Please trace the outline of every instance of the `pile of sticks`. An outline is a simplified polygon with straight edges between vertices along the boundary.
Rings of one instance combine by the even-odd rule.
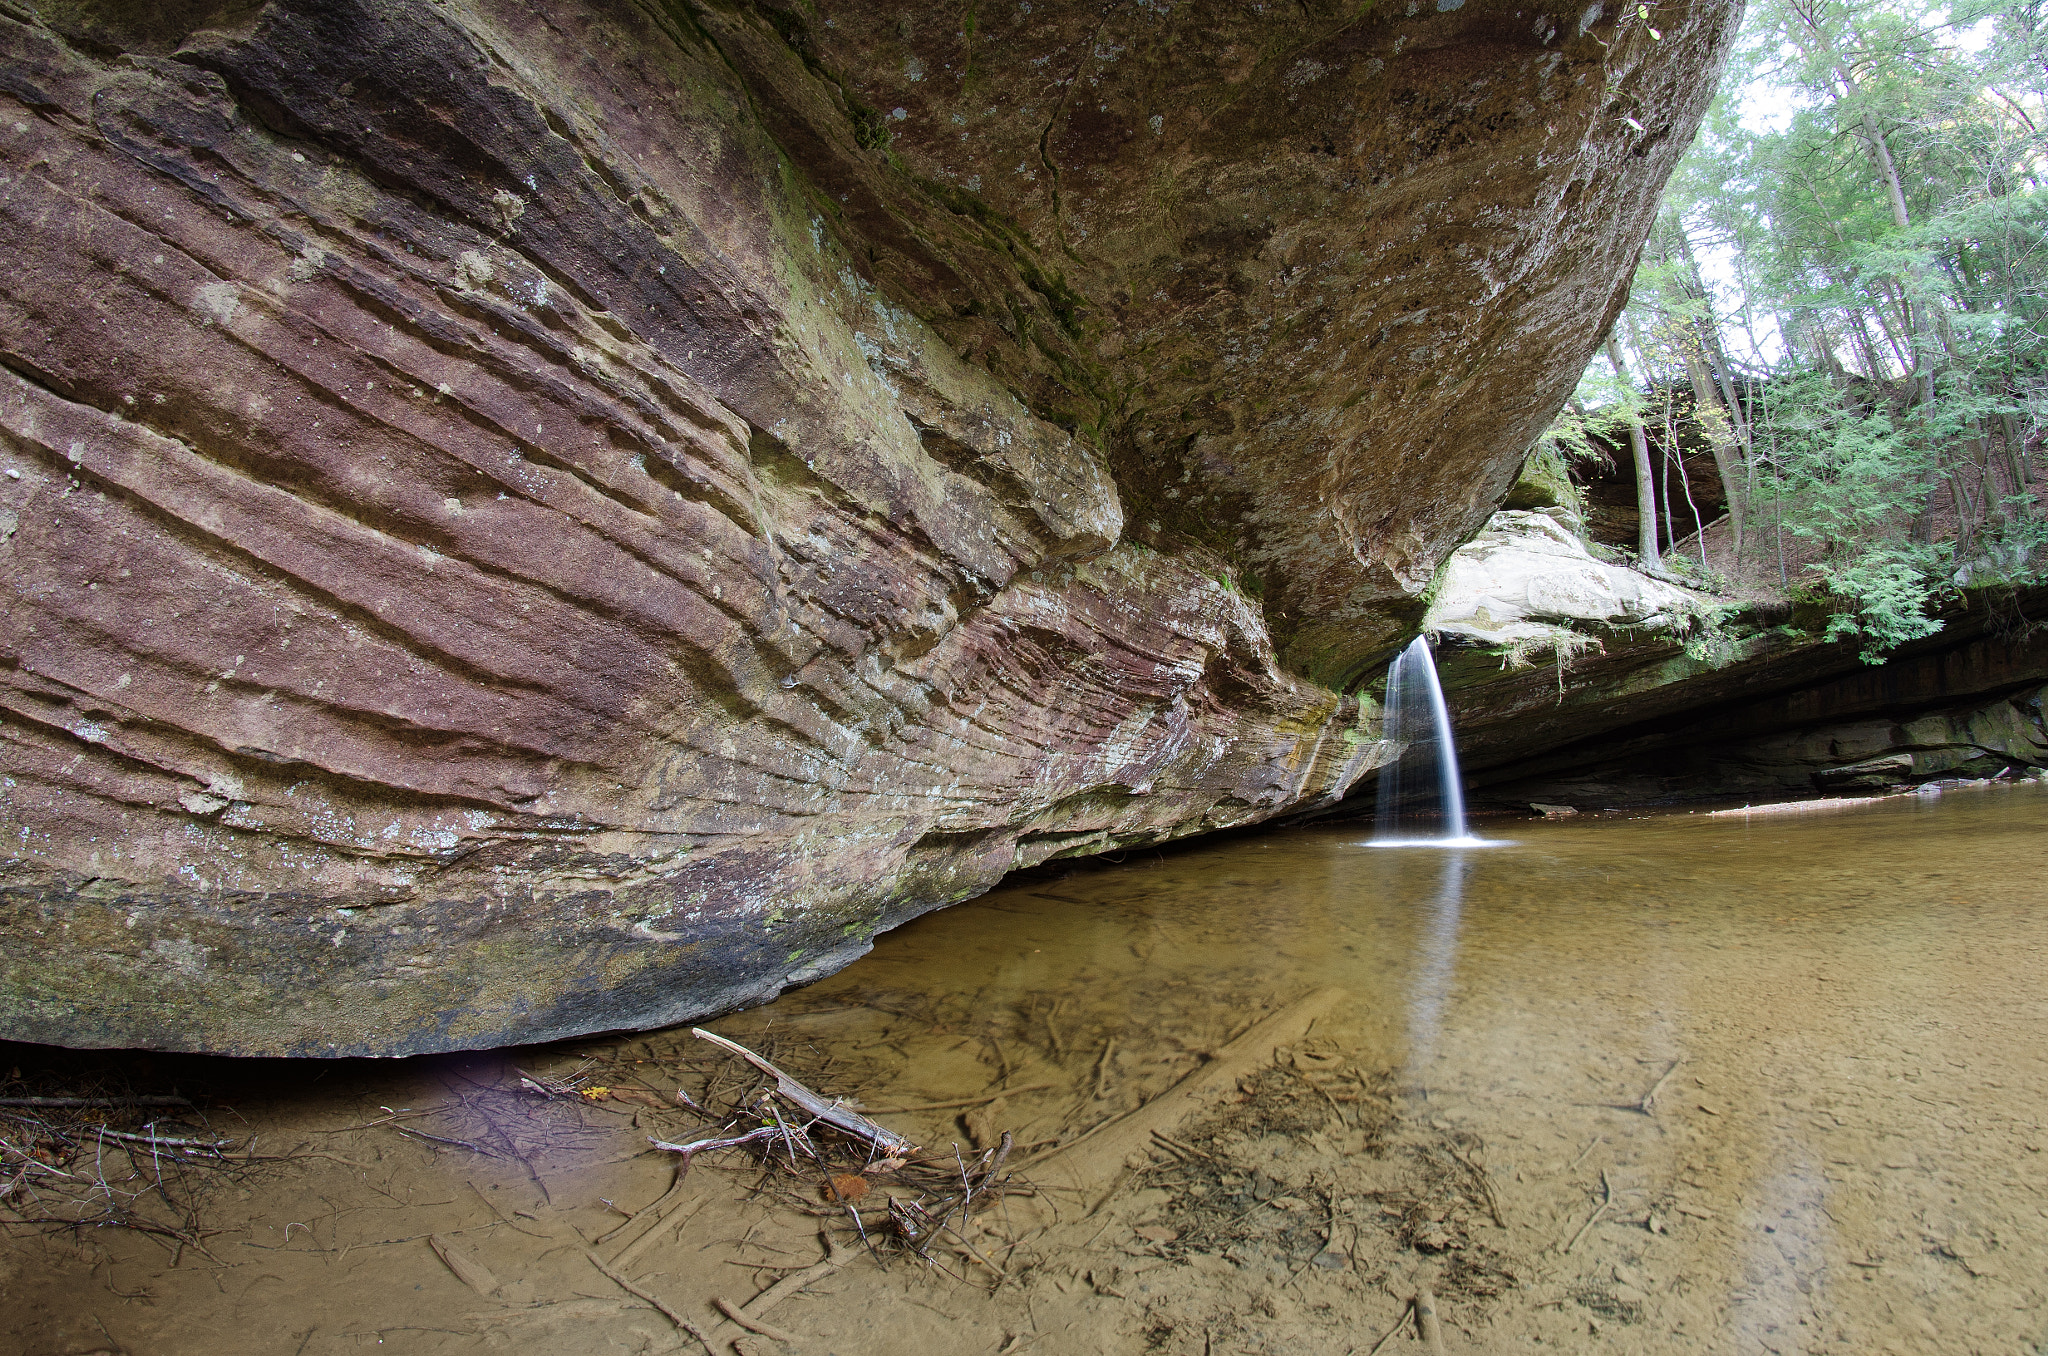
[[[1014,1139],[1006,1131],[998,1144],[969,1159],[955,1144],[947,1152],[927,1155],[913,1141],[867,1116],[846,1100],[824,1097],[754,1051],[700,1028],[691,1033],[745,1062],[758,1077],[739,1083],[720,1107],[698,1102],[679,1091],[677,1100],[716,1120],[703,1134],[678,1142],[651,1137],[654,1147],[680,1156],[683,1172],[697,1156],[742,1149],[764,1173],[763,1187],[810,1214],[844,1218],[878,1260],[898,1251],[949,1271],[934,1250],[941,1248],[1001,1278],[1006,1273],[971,1242],[967,1226],[975,1212],[1019,1188],[1004,1172]]]
[[[30,1093],[13,1077],[0,1087],[0,1227],[71,1230],[119,1227],[158,1237],[179,1254],[188,1246],[204,1251],[202,1213],[206,1201],[225,1186],[240,1185],[257,1159],[234,1153],[235,1143],[210,1131],[192,1101],[177,1095]]]

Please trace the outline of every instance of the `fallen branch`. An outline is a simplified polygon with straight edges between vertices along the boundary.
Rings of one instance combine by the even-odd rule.
[[[314,1134],[343,1134],[361,1131],[402,1120],[416,1119],[441,1112],[460,1105],[459,1101],[450,1101],[436,1106],[416,1109],[393,1110],[387,1107],[379,1107],[388,1114],[377,1119],[357,1125],[326,1129],[316,1129],[306,1132]]]
[[[1420,1338],[1427,1347],[1431,1356],[1444,1356],[1443,1340],[1433,1292],[1428,1286],[1422,1286],[1411,1302]]]
[[[496,1295],[502,1284],[492,1271],[483,1263],[456,1250],[444,1234],[429,1235],[428,1241],[431,1249],[456,1278],[487,1299]]]
[[[622,1289],[654,1308],[680,1330],[697,1340],[705,1349],[707,1356],[715,1356],[715,1348],[702,1329],[656,1296],[634,1284],[605,1263],[593,1252],[586,1250],[585,1255],[593,1266]]]
[[[434,1135],[397,1126],[396,1132],[410,1138],[463,1149],[487,1157],[502,1158],[506,1155],[465,1140]]]
[[[709,1204],[712,1197],[706,1196],[693,1208],[685,1212],[680,1204],[672,1207],[658,1218],[655,1224],[615,1254],[612,1265],[623,1270],[631,1267],[645,1253],[658,1244],[664,1236],[680,1236],[681,1230]]]
[[[1655,1098],[1682,1062],[1674,1058],[1663,1073],[1633,1108],[1645,1115],[1653,1115]]]
[[[1152,1133],[1153,1140],[1177,1155],[1186,1158],[1196,1158],[1223,1165],[1223,1160],[1172,1137],[1155,1129]]]
[[[679,1153],[685,1156],[686,1161],[696,1153],[719,1150],[768,1139],[782,1139],[786,1131],[781,1126],[764,1126],[738,1136],[713,1138],[695,1141],[685,1144],[667,1142],[651,1136],[648,1141],[657,1149]]]
[[[1484,1203],[1497,1227],[1507,1229],[1505,1218],[1489,1173],[1480,1165],[1455,1147],[1446,1146],[1452,1157],[1468,1172],[1481,1194]]]
[[[203,1140],[199,1138],[166,1136],[115,1131],[104,1127],[94,1127],[86,1132],[97,1138],[106,1138],[172,1149],[202,1149],[215,1152],[231,1145],[233,1141],[226,1139]]]
[[[1614,1194],[1606,1170],[1602,1169],[1601,1176],[1604,1198],[1588,1219],[1578,1230],[1562,1249],[1562,1253],[1569,1254],[1586,1233],[1592,1228],[1613,1204]]]
[[[957,1229],[942,1218],[938,1225],[939,1229],[948,1234],[958,1243],[970,1259],[986,1267],[1004,1281],[1011,1280],[1010,1273],[979,1250]]]
[[[794,1344],[798,1341],[796,1335],[777,1327],[749,1314],[739,1306],[722,1297],[714,1297],[713,1303],[728,1319],[746,1329],[779,1342]]]
[[[781,1302],[840,1269],[853,1259],[854,1253],[840,1246],[828,1235],[820,1235],[827,1251],[825,1259],[783,1278],[751,1299],[745,1307],[746,1311],[757,1318]]]
[[[1745,817],[1757,815],[1792,814],[1841,809],[1877,803],[1888,797],[1873,796],[1869,797],[1843,797],[1772,803],[1706,812],[1703,817]]]
[[[905,1137],[880,1125],[837,1100],[824,1098],[765,1059],[737,1043],[699,1028],[692,1028],[692,1034],[740,1056],[761,1072],[776,1080],[778,1093],[814,1117],[844,1132],[866,1140],[889,1157],[908,1158],[916,1153],[918,1146]]]
[[[1058,1085],[1048,1082],[1005,1089],[996,1093],[973,1098],[886,1108],[866,1108],[876,1114],[902,1114],[926,1111],[969,1108],[984,1105],[1012,1095],[1051,1089]]]
[[[1365,1356],[1375,1356],[1406,1327],[1414,1308],[1415,1300],[1412,1298],[1404,1302],[1397,1318],[1392,1326],[1384,1332],[1367,1352]]]
[[[637,1222],[650,1214],[655,1215],[657,1223],[667,1207],[683,1192],[688,1171],[688,1158],[678,1167],[669,1190],[654,1202],[632,1213],[623,1223],[596,1239],[595,1244],[602,1246],[632,1227]]]
[[[978,1184],[984,1188],[1002,1169],[1014,1146],[1014,1134],[1007,1130],[1002,1132],[998,1146],[993,1156],[980,1171]]]
[[[1216,1053],[1216,1057],[1185,1076],[1179,1083],[1130,1112],[1103,1123],[1078,1138],[1027,1161],[1027,1166],[1056,1163],[1066,1177],[1098,1194],[1096,1204],[1122,1174],[1126,1158],[1149,1147],[1153,1133],[1170,1133],[1184,1121],[1205,1111],[1235,1089],[1239,1080],[1272,1060],[1276,1048],[1298,1041],[1315,1023],[1349,997],[1344,990],[1325,987],[1256,1022]]]

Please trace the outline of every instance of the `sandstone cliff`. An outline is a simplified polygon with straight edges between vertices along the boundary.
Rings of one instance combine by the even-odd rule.
[[[1380,756],[1370,708],[1345,693],[1414,628],[1435,566],[1486,518],[1620,300],[1659,187],[1698,121],[1735,14],[1724,0],[1605,11],[1601,4],[1021,4],[999,7],[373,0],[184,0],[166,5],[0,2],[0,550],[9,596],[0,629],[1,1035],[40,1041],[264,1053],[393,1055],[675,1021],[749,1002],[848,962],[881,930],[1049,856],[1159,840],[1334,800]]]

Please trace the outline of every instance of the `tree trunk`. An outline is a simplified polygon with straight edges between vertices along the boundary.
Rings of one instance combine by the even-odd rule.
[[[1707,364],[1729,416],[1732,430],[1739,446],[1746,449],[1751,441],[1747,412],[1737,394],[1732,378],[1732,367],[1720,335],[1720,323],[1714,312],[1712,301],[1682,222],[1673,217],[1669,227],[1687,272],[1688,289],[1699,304],[1701,313],[1693,323]]]
[[[1923,502],[1910,530],[1910,539],[1917,543],[1931,542],[1936,500],[1941,482],[1942,460],[1933,442],[1932,423],[1936,398],[1934,375],[1935,356],[1929,336],[1925,305],[1914,296],[1913,277],[1903,273],[1893,280],[1904,306],[1907,344],[1913,356],[1910,371],[1919,404],[1923,447],[1929,461],[1922,475]],[[1875,116],[1865,111],[1860,121],[1860,131],[1884,190],[1895,228],[1904,235],[1912,226],[1900,176],[1887,139]],[[1848,68],[1835,58],[1835,71],[1846,98],[1855,96],[1859,89]],[[1824,45],[1827,41],[1809,17],[1809,29]],[[1963,510],[1959,499],[1958,514]]]
[[[1636,482],[1639,517],[1638,552],[1645,569],[1657,573],[1664,571],[1659,541],[1658,516],[1647,441],[1640,418],[1632,408],[1629,412],[1629,434]],[[1605,351],[1619,379],[1632,390],[1634,386],[1617,340],[1611,331],[1606,340]]]
[[[1734,554],[1738,567],[1742,554],[1747,513],[1741,474],[1741,454],[1703,358],[1693,345],[1688,345],[1684,356],[1689,380],[1695,394],[1695,419],[1705,433],[1724,495],[1726,510],[1731,522]],[[1708,411],[1722,411],[1723,418],[1714,418]]]

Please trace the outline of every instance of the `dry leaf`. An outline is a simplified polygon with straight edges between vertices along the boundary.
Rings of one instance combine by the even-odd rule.
[[[850,1203],[861,1199],[870,1191],[870,1185],[863,1176],[856,1174],[834,1174],[826,1184],[826,1199]]]

